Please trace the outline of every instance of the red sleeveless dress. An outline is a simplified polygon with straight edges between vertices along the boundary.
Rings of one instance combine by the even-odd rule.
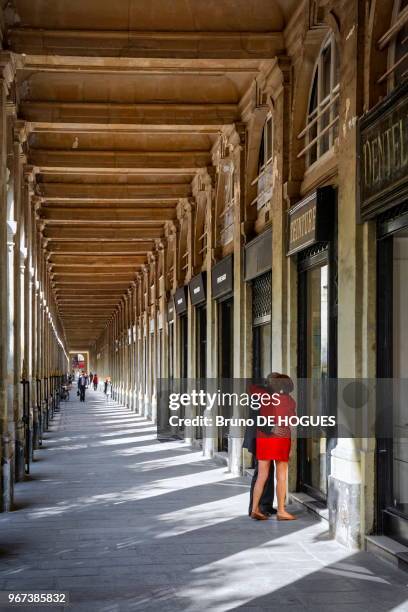
[[[291,434],[290,427],[282,426],[274,426],[271,433],[266,433],[258,427],[256,437],[256,456],[257,460],[272,460],[288,462],[291,445]],[[296,403],[290,395],[279,394],[280,404],[275,406],[272,402],[272,397],[270,397],[270,404],[264,401],[258,413],[261,416],[274,416],[276,421],[278,417],[288,417],[296,415]],[[265,390],[259,387],[252,386],[251,392],[264,394]]]

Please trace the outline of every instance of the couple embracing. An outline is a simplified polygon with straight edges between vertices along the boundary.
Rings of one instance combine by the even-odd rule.
[[[287,491],[288,464],[291,445],[291,431],[289,426],[258,426],[255,413],[255,423],[253,427],[248,427],[245,433],[243,447],[248,449],[252,454],[255,460],[255,469],[251,485],[249,516],[255,520],[267,520],[271,514],[276,514],[278,520],[296,520],[295,516],[286,511],[285,506]],[[296,404],[291,395],[293,388],[293,382],[289,376],[275,372],[268,375],[265,386],[257,385],[251,385],[250,394],[262,398],[261,407],[256,413],[264,417],[273,417],[276,423],[280,417],[288,417],[296,415]],[[276,467],[276,478],[277,510],[273,509],[275,465]]]

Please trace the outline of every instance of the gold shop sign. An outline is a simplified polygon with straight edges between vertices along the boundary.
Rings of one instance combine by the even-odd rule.
[[[404,83],[369,113],[360,119],[359,126],[359,209],[361,221],[372,218],[381,212],[406,200],[408,195],[408,83]]]
[[[288,210],[288,246],[287,255],[292,255],[318,242],[326,242],[331,234],[330,230],[332,205],[334,198],[334,189],[330,186],[318,189]]]

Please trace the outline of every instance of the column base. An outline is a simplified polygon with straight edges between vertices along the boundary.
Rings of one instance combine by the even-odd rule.
[[[14,471],[14,462],[12,438],[7,434],[2,437],[1,476],[1,510],[6,512],[12,510],[14,495],[14,482],[15,478]]]
[[[242,439],[240,438],[230,437],[228,447],[228,459],[229,469],[231,473],[238,476],[242,474]]]
[[[14,453],[15,457],[15,481],[18,482],[22,481],[24,479],[25,471],[25,460],[24,451],[25,453],[24,444],[24,426],[20,423],[16,428],[15,449]]]
[[[40,427],[39,416],[36,409],[34,413],[35,417],[33,421],[32,442],[33,451],[34,450],[38,450],[40,446]]]
[[[361,484],[357,483],[348,483],[340,480],[332,476],[329,476],[328,483],[328,501],[330,532],[333,537],[342,544],[351,549],[361,549],[361,514],[360,510],[361,488]]]
[[[24,451],[24,447],[20,441],[16,440],[15,443],[15,482],[19,482],[24,479],[25,469]]]

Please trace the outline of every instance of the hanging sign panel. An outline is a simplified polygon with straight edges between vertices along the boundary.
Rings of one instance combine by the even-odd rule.
[[[213,266],[211,274],[212,274],[211,278],[212,296],[214,299],[218,299],[233,292],[233,256],[229,255]]]
[[[189,284],[189,289],[191,302],[194,307],[205,302],[206,298],[206,273],[204,272],[200,273],[192,278]]]
[[[175,311],[177,315],[181,315],[187,311],[187,298],[186,287],[184,286],[179,288],[175,291],[174,299]]]
[[[302,250],[319,242],[325,242],[330,239],[333,220],[334,189],[330,186],[318,189],[288,210],[288,246],[287,255],[293,255]]]
[[[272,229],[270,228],[259,235],[245,246],[245,275],[244,280],[249,281],[271,270],[272,266]]]
[[[408,82],[404,82],[372,110],[361,118],[358,125],[359,129],[358,150],[359,160],[359,214],[361,222],[369,219],[389,208],[407,200],[408,196]]]

